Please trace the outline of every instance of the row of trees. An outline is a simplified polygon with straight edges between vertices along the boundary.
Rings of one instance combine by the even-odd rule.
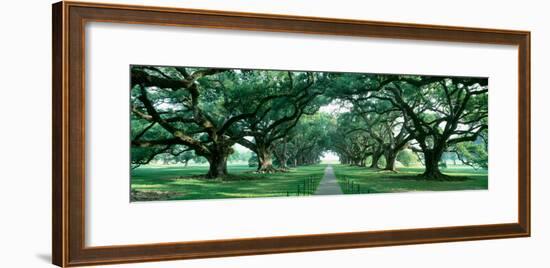
[[[131,66],[131,117],[132,164],[136,166],[148,163],[160,154],[181,157],[190,152],[207,160],[210,168],[207,176],[213,178],[227,175],[227,159],[234,153],[233,146],[238,143],[254,152],[258,160],[258,172],[274,172],[294,166],[319,162],[324,151],[331,150],[338,154],[342,162],[364,166],[369,158],[372,167],[376,167],[381,156],[385,159],[385,169],[394,170],[396,157],[403,149],[408,148],[419,155],[426,167],[423,177],[434,179],[444,178],[437,165],[444,152],[454,152],[467,164],[486,167],[487,119],[487,79],[473,78],[310,72],[140,66]],[[345,112],[330,114],[319,112],[319,108],[330,103],[342,106]]]
[[[334,149],[345,162],[364,166],[368,156],[371,160],[371,167],[378,167],[378,161],[382,155],[385,159],[384,169],[394,171],[396,158],[399,152],[407,148],[418,154],[425,167],[422,176],[428,179],[447,179],[446,175],[442,174],[438,165],[445,152],[453,152],[466,164],[478,167],[487,167],[487,148],[488,82],[487,78],[476,78],[388,75],[356,75],[352,74],[338,96],[343,105],[350,107],[349,111],[339,116],[336,131],[332,136]]]
[[[166,152],[155,155],[152,160],[141,159],[141,161],[132,163],[132,168],[136,168],[144,164],[153,163],[166,165],[169,164],[183,164],[186,168],[190,162],[197,164],[202,164],[207,163],[207,160],[203,157],[197,155],[192,151],[180,149],[178,151],[177,147],[181,148],[181,146],[175,146],[175,150],[170,150]],[[228,162],[241,163],[246,162],[255,157],[252,152],[244,152],[236,150],[228,157]],[[175,152],[183,152],[181,153],[173,153]]]
[[[177,154],[191,149],[197,155],[206,158],[210,167],[207,176],[213,178],[227,175],[227,159],[234,152],[232,147],[237,143],[250,149],[258,156],[259,172],[273,172],[272,156],[276,145],[292,136],[299,137],[299,133],[293,135],[289,134],[298,124],[304,115],[313,115],[324,102],[321,96],[327,88],[323,85],[328,79],[326,73],[248,70],[209,69],[170,67],[140,66],[131,66],[132,144],[132,164],[144,164],[150,162],[158,154]]]

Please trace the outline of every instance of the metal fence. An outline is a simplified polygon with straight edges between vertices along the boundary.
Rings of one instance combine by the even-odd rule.
[[[317,187],[317,181],[315,178],[311,177],[312,178],[307,178],[302,180],[300,183],[296,184],[296,185],[295,189],[288,190],[286,193],[286,196],[305,196],[314,194],[315,191]]]
[[[361,185],[361,184],[356,182],[351,179],[347,178],[344,178],[343,181],[344,181],[343,185],[341,184],[342,189],[345,194],[363,194],[374,193],[374,191],[373,190]]]

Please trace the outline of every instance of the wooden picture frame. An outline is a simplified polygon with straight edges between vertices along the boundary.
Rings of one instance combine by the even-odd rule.
[[[518,31],[365,21],[216,11],[74,2],[60,2],[53,5],[53,175],[53,244],[53,263],[61,267],[199,258],[292,252],[414,244],[530,236],[530,32]],[[92,21],[246,30],[315,34],[356,36],[401,39],[513,45],[518,47],[519,55],[517,70],[519,75],[517,108],[519,113],[518,130],[518,203],[517,221],[499,224],[377,231],[332,233],[322,234],[201,241],[117,246],[85,247],[85,215],[84,211],[85,177],[85,112],[84,55],[85,47],[84,24]]]

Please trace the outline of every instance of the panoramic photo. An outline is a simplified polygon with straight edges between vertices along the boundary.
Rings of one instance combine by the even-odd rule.
[[[488,190],[488,77],[432,76],[420,75],[272,70],[166,66],[132,65],[130,69],[130,135],[131,142],[130,201],[186,200],[267,197],[297,197],[317,195],[365,194],[431,191]]]

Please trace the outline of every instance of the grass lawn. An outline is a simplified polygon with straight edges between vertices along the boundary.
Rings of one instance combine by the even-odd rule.
[[[468,179],[456,181],[432,181],[416,179],[415,176],[423,172],[423,168],[398,168],[398,173],[385,172],[359,167],[343,165],[333,165],[335,174],[343,192],[346,194],[357,193],[357,188],[363,193],[375,193],[405,192],[416,191],[438,191],[461,190],[475,190],[488,189],[488,179],[487,170],[475,170],[469,167],[451,168],[444,168],[440,170],[447,175],[464,176]],[[352,181],[354,186],[350,186]]]
[[[222,180],[210,180],[197,177],[206,174],[208,170],[208,166],[191,166],[187,167],[177,166],[143,166],[131,171],[132,201],[169,200],[181,200],[204,199],[259,197],[267,197],[286,196],[287,192],[291,195],[296,195],[299,186],[303,196],[303,186],[304,180],[311,179],[307,184],[312,193],[316,189],[324,173],[325,165],[316,165],[296,168],[284,173],[266,174],[251,173],[256,169],[243,165],[228,165],[228,171],[230,175]]]

